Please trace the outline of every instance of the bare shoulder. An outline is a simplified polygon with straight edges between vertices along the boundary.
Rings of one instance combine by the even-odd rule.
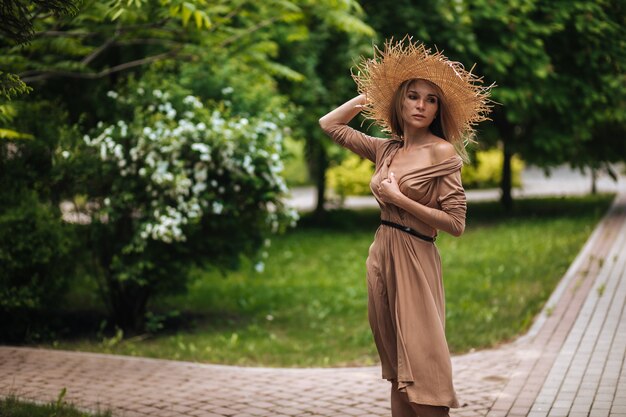
[[[457,153],[453,145],[445,140],[439,139],[431,148],[433,162],[436,164],[448,159],[458,154]]]

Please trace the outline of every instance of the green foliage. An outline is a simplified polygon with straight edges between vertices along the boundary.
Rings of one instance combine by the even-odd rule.
[[[57,191],[61,181],[52,157],[62,135],[63,124],[67,122],[67,114],[59,103],[44,101],[26,101],[20,100],[4,106],[8,110],[5,114],[5,120],[0,116],[0,127],[4,124],[14,126],[15,132],[0,142],[0,204],[6,207],[20,204],[20,198],[27,194],[25,190],[37,192],[40,201],[50,201],[58,205],[61,194]],[[43,113],[47,117],[40,117]]]
[[[180,319],[166,331],[141,340],[123,340],[113,346],[103,343],[101,339],[60,340],[57,347],[63,349],[82,350],[213,363],[266,366],[355,366],[376,364],[378,359],[367,318],[367,290],[365,282],[365,259],[380,219],[378,210],[339,210],[329,212],[325,222],[309,214],[302,218],[297,228],[272,240],[264,272],[254,271],[254,262],[246,262],[246,267],[228,274],[226,279],[216,271],[195,269],[188,294],[156,299],[154,308],[165,311],[174,308],[182,312]],[[610,203],[610,196],[580,198],[520,200],[512,213],[507,213],[495,202],[469,204],[468,228],[460,239],[442,234],[437,242],[442,258],[447,301],[447,339],[455,353],[497,345],[518,335],[527,329]]]
[[[4,126],[11,126],[12,122],[16,117],[18,113],[14,105],[9,103],[5,104],[0,104],[0,139],[16,140],[17,139],[34,139],[33,135],[19,132],[11,129],[4,128]]]
[[[473,163],[462,167],[462,176],[463,184],[466,189],[479,188],[496,188],[500,186],[502,175],[502,171],[503,155],[501,150],[497,149],[492,149],[485,151],[480,151],[476,152]],[[515,187],[521,187],[521,175],[524,165],[519,157],[514,156],[512,160],[512,176],[513,174],[512,185]]]
[[[159,1],[137,0],[117,0],[109,3],[86,1],[77,17],[61,21],[63,29],[59,30],[58,23],[44,19],[37,22],[40,35],[22,49],[4,48],[0,66],[21,74],[25,82],[38,82],[52,78],[67,77],[82,79],[99,79],[115,73],[155,62],[179,58],[178,62],[196,62],[207,59],[211,67],[219,68],[224,56],[237,57],[249,63],[254,61],[263,72],[273,77],[286,77],[296,80],[303,80],[302,75],[274,59],[278,54],[276,37],[284,35],[291,39],[297,38],[301,32],[301,22],[306,18],[309,6],[307,1],[282,1],[260,2],[249,0],[235,2],[224,0],[209,2],[205,0],[169,0]],[[348,19],[345,3],[328,2],[337,24],[342,22],[341,17]]]
[[[0,178],[2,204],[12,204],[23,189],[35,189],[41,201],[74,203],[77,218],[89,224],[76,227],[88,237],[80,263],[92,274],[101,278],[98,288],[121,327],[138,329],[151,295],[184,290],[187,266],[197,261],[229,270],[238,266],[240,253],[254,256],[270,230],[279,231],[293,220],[293,215],[284,210],[279,201],[285,190],[279,172],[284,149],[271,149],[269,138],[283,133],[282,128],[295,125],[292,118],[279,116],[296,113],[294,103],[281,83],[296,83],[306,92],[305,78],[315,71],[292,66],[290,45],[309,38],[308,29],[318,20],[340,32],[347,21],[350,30],[368,30],[351,16],[359,11],[357,1],[337,2],[282,1],[128,0],[105,2],[86,0],[77,16],[33,16],[35,38],[18,49],[5,37],[0,37],[0,68],[20,76],[23,81],[36,87],[34,93],[11,104],[17,115],[0,116],[0,133],[11,141],[4,147]],[[210,138],[197,131],[180,133],[181,124],[168,118],[168,111],[177,111],[177,121],[186,118],[185,95],[198,96],[211,107],[200,110],[194,126],[204,123],[213,134]],[[134,89],[134,104],[110,101],[105,92],[129,93],[124,89],[130,73],[149,84],[143,102]],[[148,111],[147,93],[158,89],[172,96],[171,107]],[[193,199],[176,200],[189,181],[192,187],[204,182],[210,186]],[[160,135],[156,143],[135,143],[147,126],[154,132],[177,131],[170,135]],[[205,176],[200,155],[224,165],[206,168],[206,182],[195,179]],[[175,178],[159,177],[161,168],[146,165],[151,158]],[[208,153],[190,148],[192,141],[207,145]],[[93,133],[88,146],[81,138],[86,130]],[[150,99],[164,106],[168,103],[151,95]],[[223,123],[224,132],[209,123]],[[131,150],[140,157],[132,161]],[[110,127],[111,135],[100,136]],[[148,325],[159,327],[151,318]],[[16,140],[32,136],[32,141]],[[201,211],[212,216],[195,215]],[[264,265],[257,259],[258,270]],[[219,195],[224,188],[224,202]]]
[[[268,71],[268,66],[262,62],[276,53],[276,45],[269,41],[243,45],[234,52],[224,49],[212,50],[199,56],[199,62],[181,65],[179,71],[179,82],[181,86],[189,89],[199,96],[217,101],[223,101],[227,103],[232,113],[245,116],[281,111],[285,113],[292,113],[293,109],[285,96],[279,93],[276,79],[277,73]],[[221,65],[215,65],[216,60]]]
[[[0,139],[8,139],[12,140],[23,139],[33,139],[32,135],[26,134],[21,133],[13,130],[0,128]]]
[[[141,331],[148,299],[155,294],[184,291],[189,264],[207,264],[223,269],[232,269],[238,265],[240,255],[254,256],[267,235],[284,231],[297,217],[296,212],[284,206],[283,197],[287,189],[280,174],[282,170],[283,132],[278,124],[286,117],[281,113],[248,118],[231,116],[222,104],[209,103],[209,108],[186,90],[171,84],[169,90],[161,90],[143,81],[129,85],[119,93],[111,90],[108,95],[116,116],[109,124],[99,122],[95,130],[87,136],[76,158],[87,157],[98,168],[89,182],[88,200],[95,202],[89,233],[108,301],[116,321],[124,330]]]
[[[337,194],[341,200],[350,195],[371,195],[369,184],[374,168],[372,162],[362,159],[354,154],[349,154],[340,164],[336,164],[327,170],[327,186]],[[501,151],[497,149],[476,152],[473,163],[463,167],[462,172],[463,184],[466,189],[481,188],[492,188],[499,187],[501,181],[503,156]],[[524,165],[519,156],[512,159],[513,185],[517,187],[521,186],[521,175]]]
[[[132,69],[143,73],[142,67],[153,65],[163,72],[173,75],[200,97],[231,101],[234,113],[252,115],[270,109],[283,108],[299,117],[293,135],[307,140],[307,154],[314,162],[309,165],[321,176],[326,168],[325,151],[320,145],[327,146],[328,142],[319,131],[316,122],[318,117],[339,101],[335,95],[347,96],[354,88],[348,76],[352,57],[366,46],[374,32],[363,20],[364,14],[356,0],[342,1],[275,0],[264,2],[249,0],[234,1],[176,0],[157,1],[141,0],[117,0],[105,3],[91,0],[85,2],[77,16],[56,21],[41,19],[35,21],[38,34],[31,43],[18,50],[0,42],[0,67],[19,74],[25,82],[34,84],[56,79],[73,79],[73,83],[46,83],[46,96],[65,97],[69,112],[75,120],[84,112],[89,118],[102,112],[96,98],[122,78]],[[343,74],[336,68],[344,68]]]
[[[69,226],[62,223],[57,201],[53,191],[58,183],[51,156],[58,141],[58,123],[64,119],[65,113],[52,103],[42,102],[32,104],[16,101],[3,107],[3,115],[0,119],[0,124],[11,124],[24,133],[7,135],[0,143],[0,307],[11,325],[2,327],[1,339],[14,341],[35,340],[46,332],[46,323],[35,323],[34,317],[56,306],[73,276],[73,265],[75,258],[75,235]]]
[[[161,4],[165,6],[169,4],[170,14],[174,17],[180,18],[183,26],[187,26],[187,25],[192,17],[197,29],[202,29],[204,28],[209,29],[213,26],[211,20],[206,12],[199,7],[206,7],[206,1],[198,2],[198,5],[185,1],[181,2],[177,1],[165,1]]]
[[[304,151],[304,144],[302,141],[298,141],[289,136],[285,141],[285,158],[284,162],[285,166],[284,173],[284,177],[288,187],[301,186],[310,184],[309,174],[307,169]]]
[[[332,166],[327,172],[328,187],[333,190],[342,200],[347,196],[352,195],[371,195],[369,185],[371,177],[374,171],[374,167],[371,161],[361,158],[355,154],[350,154],[338,165]]]
[[[77,5],[80,0],[35,0],[28,2],[16,0],[4,0],[0,9],[0,20],[2,24],[0,28],[0,47],[5,45],[10,47],[28,42],[35,36],[34,22],[39,14],[50,13],[57,17],[64,15],[75,15],[78,10]],[[31,92],[32,88],[28,86],[15,74],[0,71],[0,100],[9,100],[17,96]],[[9,130],[3,130],[3,136],[14,138],[16,132]]]
[[[372,38],[376,35],[374,31],[365,21],[365,15],[359,3],[353,0],[338,2],[330,0],[314,2],[302,2],[303,19],[296,37],[282,36],[280,61],[285,65],[298,71],[304,76],[304,82],[289,80],[281,83],[281,89],[297,107],[295,114],[294,136],[303,139],[305,143],[305,152],[311,179],[323,195],[326,184],[325,175],[331,161],[340,161],[345,154],[338,152],[336,145],[330,141],[319,127],[318,118],[356,93],[354,84],[350,76],[350,71],[354,58],[370,48]],[[318,201],[318,210],[323,210],[323,198]]]
[[[489,144],[501,139],[506,156],[518,154],[526,161],[545,166],[568,163],[584,167],[607,159],[607,154],[623,160],[625,153],[612,152],[616,147],[621,150],[625,112],[626,85],[624,79],[626,60],[626,28],[624,2],[619,0],[584,1],[512,0],[500,1],[484,0],[423,2],[418,9],[410,0],[397,0],[392,8],[380,8],[378,2],[366,0],[362,3],[373,25],[384,38],[408,33],[445,52],[447,56],[468,66],[476,62],[475,73],[483,76],[486,83],[496,82],[499,86],[493,90],[493,99],[502,105],[495,106],[492,123],[486,124],[479,140]],[[510,184],[505,184],[503,197],[510,193]],[[600,134],[604,130],[616,131],[618,135]]]
[[[13,125],[18,130],[26,133],[7,135],[0,143],[0,307],[10,326],[2,326],[0,338],[13,341],[36,340],[47,333],[47,322],[35,320],[57,305],[73,276],[76,253],[76,235],[70,226],[62,223],[58,204],[60,195],[55,192],[60,182],[53,161],[52,154],[59,141],[59,125],[65,121],[66,114],[55,104],[43,101],[32,103],[15,101],[8,105],[4,105],[0,125]]]
[[[43,12],[50,13],[58,17],[62,15],[75,15],[78,11],[78,5],[81,0],[38,0],[26,1],[4,0],[0,9],[0,18],[4,24],[0,28],[0,35],[7,38],[18,45],[30,41],[35,34],[35,30],[33,21]]]
[[[61,299],[67,289],[72,270],[72,257],[75,246],[69,226],[61,223],[59,210],[39,201],[35,193],[29,192],[18,199],[17,205],[4,206],[0,211],[0,315],[4,316],[5,324],[0,332],[0,339],[13,341],[34,338],[33,331],[34,323],[29,323],[32,314],[55,307]]]
[[[17,75],[0,71],[0,99],[6,100],[10,100],[15,97],[22,94],[26,94],[32,91],[32,88],[26,85]]]

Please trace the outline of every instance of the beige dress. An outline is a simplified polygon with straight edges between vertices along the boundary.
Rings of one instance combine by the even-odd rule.
[[[409,401],[420,404],[451,407],[459,407],[453,386],[450,356],[445,335],[445,301],[440,258],[436,245],[397,229],[381,225],[377,230],[367,258],[368,316],[382,366],[382,377],[391,381],[397,381],[399,390],[407,393]],[[375,163],[376,169],[369,185],[381,208],[381,218],[410,227],[423,234],[435,236],[438,229],[457,235],[463,232],[465,225],[466,201],[460,175],[462,160],[456,155],[430,167],[418,168],[394,163],[394,172],[403,195],[434,209],[428,225],[401,208],[381,201],[378,191],[379,182],[388,178],[389,167],[396,153],[402,146],[402,140],[374,138],[339,123],[325,131],[336,143]]]

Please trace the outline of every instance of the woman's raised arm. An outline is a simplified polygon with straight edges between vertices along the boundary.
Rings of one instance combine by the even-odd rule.
[[[367,103],[364,95],[359,95],[341,105],[328,113],[319,119],[320,125],[324,131],[328,131],[333,125],[342,124],[347,124],[360,112],[363,105]]]
[[[347,125],[361,110],[362,106],[367,103],[364,95],[359,95],[346,102],[319,119],[320,126],[331,139],[340,145],[352,151],[358,155],[374,162],[376,161],[376,150],[382,140],[365,134],[352,128]]]

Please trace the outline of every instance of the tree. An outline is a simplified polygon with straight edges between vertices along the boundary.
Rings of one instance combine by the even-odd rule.
[[[503,202],[508,208],[512,204],[510,176],[510,159],[513,153],[519,152],[525,160],[547,167],[566,162],[580,166],[604,162],[601,153],[581,154],[599,126],[624,120],[620,113],[605,110],[623,108],[626,86],[623,82],[626,59],[624,48],[626,37],[623,6],[620,2],[610,1],[589,2],[583,1],[527,1],[518,8],[510,6],[501,11],[506,25],[498,26],[497,19],[485,7],[481,13],[469,12],[477,17],[474,24],[477,40],[480,45],[489,47],[487,55],[496,63],[497,52],[509,47],[511,52],[503,54],[501,65],[491,65],[483,58],[483,67],[488,75],[494,68],[500,73],[491,75],[502,86],[493,95],[504,104],[494,114],[494,121],[504,145],[505,160],[503,170]],[[591,155],[600,159],[590,160]]]
[[[252,128],[269,125],[278,132],[293,123],[285,114],[293,106],[277,86],[303,80],[307,75],[291,68],[283,54],[290,54],[289,44],[309,37],[307,24],[313,9],[335,26],[348,22],[352,9],[332,0],[320,5],[306,1],[181,1],[175,0],[117,1],[112,5],[93,0],[83,3],[80,14],[59,20],[47,19],[37,20],[34,39],[22,49],[2,48],[0,63],[37,87],[34,93],[16,103],[25,114],[39,102],[56,103],[65,116],[46,120],[55,126],[47,133],[63,140],[43,145],[35,125],[28,125],[25,132],[32,133],[33,141],[12,146],[40,146],[45,151],[42,166],[56,167],[38,196],[46,201],[74,200],[92,222],[85,229],[89,239],[87,258],[94,260],[91,270],[98,274],[101,294],[117,324],[130,332],[140,331],[149,300],[159,293],[184,290],[187,264],[190,258],[215,268],[238,268],[240,254],[256,257],[271,229],[282,229],[286,221],[280,198],[285,189],[274,178],[280,176],[279,150],[270,152],[250,138],[255,135],[259,141],[264,136]],[[223,164],[209,168],[206,174],[209,183],[225,190],[224,202],[204,212],[228,210],[229,216],[210,215],[187,218],[185,225],[178,224],[178,199],[161,201],[192,177],[198,162],[192,146],[217,152],[206,156]],[[134,80],[150,85],[141,87],[157,103],[156,91],[180,98],[175,91],[184,91],[219,113],[224,126],[237,126],[221,132],[204,113],[193,125],[205,124],[209,133],[194,132],[191,139],[181,134],[188,124],[187,109],[180,103],[161,103],[152,111],[148,102],[137,100],[135,107],[111,104],[111,96],[118,94],[125,100],[140,94]],[[163,169],[177,181],[157,184],[139,166],[122,175],[126,166],[140,164],[131,158],[145,134],[142,127],[149,127],[162,149],[185,148],[173,161],[157,149],[140,160],[146,162],[160,156]],[[151,231],[178,225],[186,243],[162,241],[160,234],[153,236]],[[177,136],[156,134],[160,128],[181,133]],[[213,144],[217,137],[233,135],[227,143]],[[237,173],[243,170],[245,178],[236,183]],[[151,204],[162,206],[157,217]],[[202,195],[205,203],[218,197]],[[196,206],[183,198],[186,208]],[[83,143],[83,133],[88,135],[88,143]],[[20,182],[18,187],[27,188],[27,182]],[[181,119],[169,120],[169,113]],[[156,195],[145,192],[149,186]],[[256,173],[245,173],[252,167]]]
[[[74,274],[79,244],[73,227],[60,221],[61,215],[55,191],[58,172],[51,158],[52,151],[59,145],[61,133],[58,125],[66,120],[66,112],[56,103],[41,101],[28,106],[28,111],[24,111],[24,103],[20,98],[11,103],[10,112],[3,114],[13,118],[9,122],[15,127],[15,131],[28,133],[6,135],[0,144],[0,244],[0,314],[3,325],[0,331],[0,339],[13,342],[38,341],[50,331],[46,319],[62,300]],[[19,111],[21,117],[14,117]]]
[[[298,135],[304,139],[309,172],[316,186],[317,193],[316,216],[323,216],[326,197],[326,173],[330,160],[339,158],[341,153],[319,128],[318,119],[334,107],[353,96],[356,90],[350,75],[350,69],[354,62],[355,57],[368,51],[370,47],[369,39],[375,35],[374,29],[363,22],[364,15],[362,9],[356,1],[337,2],[324,1],[310,3],[303,9],[304,17],[302,24],[303,35],[298,39],[288,42],[282,42],[281,62],[287,66],[298,70],[303,76],[301,80],[294,79],[281,83],[281,89],[298,108],[298,123],[295,127]]]
[[[32,40],[35,35],[34,22],[39,19],[48,18],[52,15],[56,18],[66,15],[75,15],[78,10],[78,0],[35,0],[28,3],[17,0],[3,0],[0,6],[0,21],[4,22],[0,28],[0,38],[9,45],[19,45],[27,43]],[[30,91],[29,87],[16,75],[0,71],[0,99],[10,100],[11,98]]]
[[[66,15],[75,15],[78,10],[78,0],[35,0],[29,3],[16,0],[3,0],[0,6],[0,21],[4,22],[0,28],[0,46],[14,47],[30,42],[35,35],[34,22],[39,19],[48,18],[60,18]],[[15,109],[8,101],[23,94],[29,93],[33,90],[16,74],[9,72],[4,72],[4,67],[0,71],[0,139],[29,139],[30,135],[15,131],[10,126],[16,115]]]
[[[466,1],[423,2],[419,8],[402,1],[397,8],[374,12],[375,4],[367,2],[364,7],[373,20],[372,25],[386,36],[410,33],[430,44],[435,44],[451,58],[468,64],[477,63],[475,72],[483,76],[488,83],[494,81],[499,85],[493,92],[493,99],[501,105],[496,106],[492,118],[497,135],[486,132],[490,143],[496,138],[502,142],[504,156],[502,182],[502,202],[507,207],[512,206],[510,164],[512,154],[520,153],[527,161],[545,166],[566,162],[588,164],[588,159],[575,159],[583,154],[584,143],[590,140],[596,125],[620,123],[616,112],[608,113],[603,110],[606,105],[616,109],[623,108],[624,90],[624,52],[625,32],[623,3],[616,1],[552,1],[538,0],[508,1],[478,0]]]
[[[33,0],[27,3],[16,0],[3,0],[0,7],[0,18],[3,22],[0,33],[17,44],[23,44],[29,42],[35,34],[34,24],[34,20],[41,19],[43,15],[53,15],[57,17],[64,15],[75,15],[78,11],[78,1],[74,0]]]
[[[564,25],[562,30],[552,36],[546,44],[555,68],[553,82],[564,95],[564,103],[568,103],[575,111],[563,111],[557,116],[565,121],[565,126],[571,126],[571,136],[578,144],[564,154],[565,160],[556,162],[567,162],[574,167],[582,169],[589,168],[592,173],[592,192],[595,192],[595,178],[597,170],[605,170],[617,181],[616,174],[609,163],[623,161],[626,154],[626,98],[626,91],[624,69],[626,65],[626,26],[625,7],[623,2],[605,1],[596,3],[578,2],[570,9],[559,9],[553,12],[563,14]]]
[[[216,103],[206,105],[188,91],[171,84],[166,89],[142,80],[109,95],[110,106],[116,107],[115,119],[104,121],[71,148],[61,150],[56,154],[79,163],[86,158],[94,168],[83,179],[86,194],[91,204],[90,214],[91,224],[87,226],[93,264],[101,291],[116,324],[131,333],[142,331],[149,300],[155,296],[185,291],[189,267],[195,265],[233,269],[239,265],[240,256],[254,257],[266,236],[283,231],[297,219],[295,212],[284,206],[283,199],[286,187],[280,174],[283,132],[278,123],[281,114],[268,114],[247,118],[228,115],[228,108]]]

